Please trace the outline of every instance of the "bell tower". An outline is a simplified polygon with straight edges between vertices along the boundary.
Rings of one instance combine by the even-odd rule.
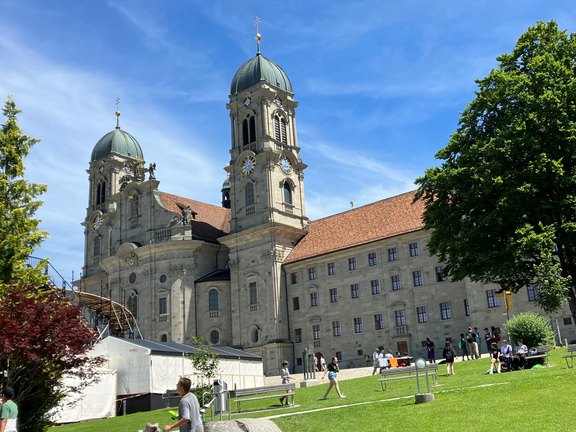
[[[304,235],[308,222],[305,212],[304,187],[304,169],[308,166],[302,162],[298,145],[295,115],[297,105],[289,78],[280,66],[263,56],[260,49],[260,35],[256,33],[257,54],[238,69],[232,80],[228,107],[231,123],[231,137],[230,162],[226,169],[230,181],[231,232],[220,240],[230,248],[233,344],[263,356],[265,373],[270,374],[280,373],[282,359],[293,358],[287,319],[287,292],[281,266],[285,258]]]

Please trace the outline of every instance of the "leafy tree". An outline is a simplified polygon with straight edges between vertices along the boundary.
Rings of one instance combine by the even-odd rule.
[[[33,184],[27,182],[24,177],[25,170],[23,160],[28,154],[33,145],[40,141],[22,133],[17,120],[17,115],[21,112],[16,107],[14,99],[9,97],[4,105],[3,112],[7,122],[1,126],[0,134],[0,286],[15,280],[33,282],[43,281],[41,270],[46,262],[40,262],[36,268],[31,269],[26,266],[26,260],[47,236],[45,232],[39,230],[39,220],[32,218],[43,202],[34,199],[48,189],[45,185]]]
[[[541,315],[531,312],[525,312],[515,316],[506,322],[505,326],[511,339],[511,343],[521,340],[529,347],[537,347],[537,346],[553,344],[553,330],[551,325],[547,318]]]
[[[424,176],[417,180],[419,187],[415,198],[425,202],[424,224],[432,233],[428,249],[446,263],[446,271],[455,281],[468,277],[473,281],[498,283],[504,289],[516,292],[530,283],[540,291],[539,305],[548,312],[559,309],[567,298],[573,317],[576,322],[576,159],[576,36],[559,30],[556,23],[552,21],[548,23],[539,22],[520,37],[512,53],[498,56],[499,66],[478,82],[476,97],[463,112],[457,129],[450,139],[448,145],[437,153],[436,158],[442,161],[441,166],[427,169]]]
[[[219,358],[217,354],[210,350],[201,337],[194,337],[192,340],[192,345],[195,349],[187,356],[191,361],[193,366],[200,374],[202,380],[195,393],[198,398],[202,402],[201,398],[204,393],[212,391],[212,379],[216,377],[219,372]]]
[[[102,360],[89,358],[85,354],[95,340],[96,335],[82,320],[80,310],[50,287],[46,276],[41,274],[46,262],[42,261],[34,268],[27,266],[27,259],[48,234],[38,229],[40,221],[32,218],[42,203],[35,198],[46,191],[46,186],[28,183],[24,177],[24,159],[37,140],[22,133],[17,121],[18,110],[13,99],[8,97],[3,110],[7,122],[0,128],[0,386],[11,385],[16,391],[15,401],[20,404],[19,428],[20,432],[37,432],[45,430],[49,422],[48,413],[64,396],[67,390],[75,391],[79,388],[67,389],[62,380],[65,375],[81,377],[81,387],[89,384],[94,377],[93,368]]]
[[[83,320],[79,308],[73,305],[70,300],[63,298],[58,291],[49,288],[41,291],[35,286],[13,285],[6,288],[4,296],[0,304],[0,370],[6,371],[5,381],[16,390],[16,402],[20,405],[19,431],[41,432],[51,423],[47,413],[70,391],[77,392],[79,387],[67,388],[62,379],[64,375],[80,377],[81,388],[94,381],[94,367],[99,365],[103,359],[87,357],[86,352],[96,340],[97,335]]]

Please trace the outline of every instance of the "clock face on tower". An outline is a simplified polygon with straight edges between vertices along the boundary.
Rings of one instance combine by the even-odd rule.
[[[279,164],[282,171],[286,174],[290,174],[292,171],[292,167],[290,162],[286,156],[284,155],[280,157]]]
[[[255,156],[247,156],[243,161],[241,166],[241,170],[243,174],[247,176],[253,172],[256,161],[254,157]]]

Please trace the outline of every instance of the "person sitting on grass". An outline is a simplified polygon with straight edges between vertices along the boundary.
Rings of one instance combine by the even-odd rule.
[[[497,365],[497,373],[501,373],[501,367],[499,359],[500,352],[498,346],[497,342],[492,342],[490,352],[490,368],[488,372],[486,373],[491,374],[495,373],[494,372],[494,366]]]

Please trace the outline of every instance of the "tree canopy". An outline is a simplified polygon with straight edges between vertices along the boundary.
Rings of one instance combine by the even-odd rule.
[[[27,259],[46,237],[47,233],[39,230],[40,220],[34,219],[34,215],[43,203],[35,199],[48,189],[45,185],[28,183],[24,177],[25,171],[24,159],[29,153],[31,149],[39,140],[26,135],[21,131],[16,117],[20,112],[16,107],[15,100],[9,96],[2,111],[7,121],[1,126],[0,134],[0,285],[16,280],[29,282],[42,280],[41,271],[45,263],[41,263],[34,269],[27,267]]]
[[[567,297],[573,315],[576,319],[576,130],[576,36],[559,30],[557,24],[552,21],[547,23],[541,22],[530,28],[519,38],[513,52],[498,57],[499,66],[477,82],[476,98],[463,111],[457,129],[446,146],[437,153],[436,158],[442,161],[441,166],[427,169],[424,176],[417,180],[419,187],[415,198],[425,201],[424,224],[432,231],[428,249],[446,263],[446,272],[456,280],[468,277],[474,281],[499,283],[504,289],[516,292],[529,284],[540,289],[539,305],[547,311],[560,309]]]
[[[8,384],[16,390],[15,400],[20,405],[19,428],[21,432],[37,432],[45,430],[50,423],[49,412],[64,396],[66,391],[76,391],[77,388],[67,388],[62,378],[66,375],[81,377],[81,386],[88,385],[95,376],[94,367],[101,363],[101,358],[91,358],[85,354],[96,340],[97,334],[86,325],[78,308],[48,281],[48,277],[43,274],[45,259],[35,267],[28,266],[28,258],[48,234],[38,229],[40,221],[33,216],[42,203],[35,198],[46,191],[46,186],[28,183],[25,178],[24,159],[38,140],[25,135],[18,126],[17,117],[19,112],[13,99],[9,97],[3,110],[7,122],[0,128],[0,373],[0,388]]]

